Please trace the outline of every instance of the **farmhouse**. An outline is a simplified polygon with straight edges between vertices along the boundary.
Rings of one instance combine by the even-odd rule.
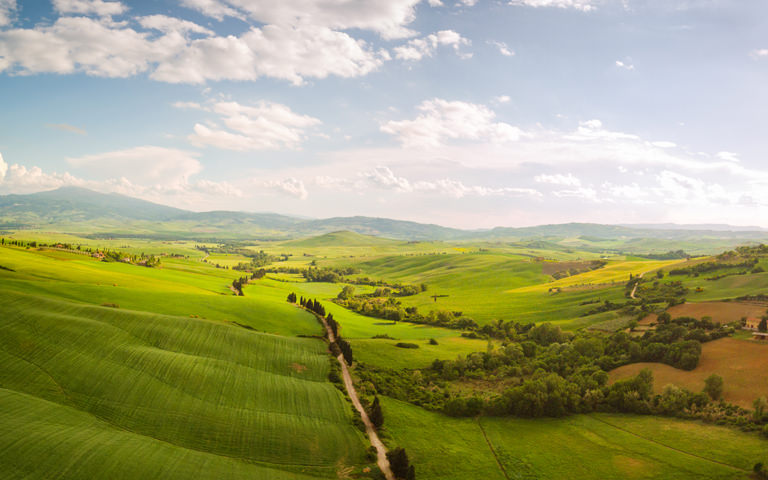
[[[747,317],[744,324],[743,328],[747,330],[757,331],[761,319],[757,317]]]

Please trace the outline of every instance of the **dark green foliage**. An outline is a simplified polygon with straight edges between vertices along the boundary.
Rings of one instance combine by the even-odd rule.
[[[370,408],[369,417],[373,425],[378,429],[382,426],[384,422],[384,418],[381,406],[378,397],[375,397],[373,402]]]
[[[768,331],[768,317],[762,317],[762,318],[758,325],[758,331],[763,333]]]
[[[394,345],[397,347],[407,349],[418,349],[419,347],[417,344],[404,342],[399,342]]]
[[[296,294],[292,292],[287,297],[287,301],[290,303],[295,303],[297,302],[297,298]]]
[[[705,379],[705,386],[703,391],[713,400],[719,400],[722,395],[723,391],[724,382],[722,377],[716,374],[713,374]]]
[[[438,343],[436,339],[432,338],[429,339],[429,344],[432,345],[438,345]]]
[[[345,340],[340,338],[336,340],[338,344],[345,361],[348,365],[352,365],[353,361],[353,355],[351,345]]]
[[[406,452],[403,448],[399,447],[387,453],[387,457],[390,463],[395,478],[401,480],[415,480],[415,468],[411,465]]]

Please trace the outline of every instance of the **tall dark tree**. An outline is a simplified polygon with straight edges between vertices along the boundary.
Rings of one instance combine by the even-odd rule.
[[[383,425],[384,419],[383,414],[380,403],[378,397],[375,397],[373,402],[371,406],[370,413],[369,417],[373,425],[378,429]]]
[[[347,364],[351,366],[353,362],[353,355],[351,346],[345,339],[338,338],[337,343],[338,343],[344,358]]]
[[[415,480],[415,469],[410,463],[407,454],[403,448],[399,447],[387,453],[387,454],[393,474],[397,479],[406,480]]]

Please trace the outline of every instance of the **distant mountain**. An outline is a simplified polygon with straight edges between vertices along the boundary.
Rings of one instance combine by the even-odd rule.
[[[622,224],[621,226],[636,229],[642,229],[646,230],[650,229],[659,230],[684,230],[707,231],[722,231],[745,232],[749,232],[768,231],[767,229],[756,226],[736,226],[724,224],[685,224],[663,223],[661,224]]]
[[[133,220],[166,221],[186,213],[182,210],[118,194],[104,194],[77,187],[62,187],[56,190],[24,195],[12,195],[0,196],[0,221],[7,223],[19,223],[32,225],[68,222],[80,222],[103,218]]]
[[[322,219],[309,219],[277,214],[227,211],[193,212],[157,204],[117,194],[104,194],[77,187],[64,187],[56,190],[25,195],[0,195],[0,229],[44,228],[56,231],[102,236],[221,241],[230,240],[287,240],[310,237],[313,244],[369,245],[378,240],[369,236],[381,237],[385,239],[451,241],[460,240],[559,244],[564,247],[590,248],[597,251],[614,250],[632,246],[632,251],[665,251],[683,241],[706,243],[723,247],[749,242],[768,241],[768,231],[755,227],[733,227],[726,225],[685,225],[663,224],[633,225],[608,225],[588,223],[570,223],[517,228],[499,227],[488,230],[464,230],[409,221],[359,216]]]
[[[297,226],[299,232],[309,234],[343,230],[353,231],[362,234],[409,240],[448,240],[464,238],[472,234],[468,231],[450,228],[432,224],[422,224],[417,222],[378,218],[358,216],[354,217],[340,217],[318,220],[307,221]]]

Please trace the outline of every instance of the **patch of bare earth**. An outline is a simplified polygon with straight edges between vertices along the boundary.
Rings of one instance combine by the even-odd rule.
[[[704,343],[699,364],[693,371],[684,371],[661,363],[637,363],[620,367],[609,372],[609,383],[636,375],[644,368],[652,369],[654,379],[654,391],[659,394],[665,385],[674,384],[696,392],[702,391],[704,387],[704,380],[714,372],[724,378],[724,400],[749,409],[754,399],[763,396],[768,397],[768,343],[760,343],[759,341],[724,338],[712,342]]]

